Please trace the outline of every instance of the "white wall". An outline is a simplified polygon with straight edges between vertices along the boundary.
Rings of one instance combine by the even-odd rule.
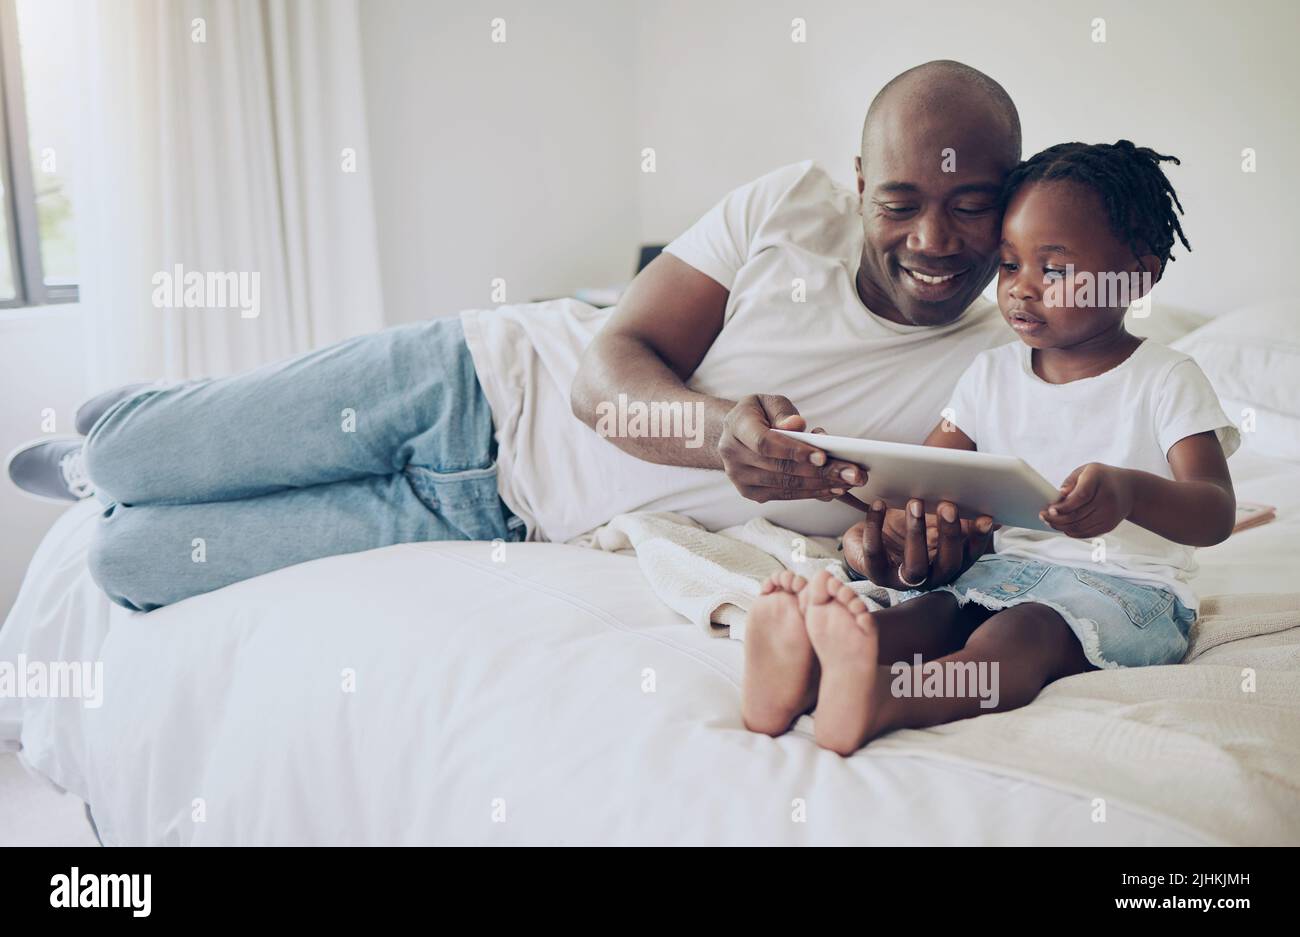
[[[449,314],[462,308],[492,306],[492,279],[505,278],[507,302],[519,302],[570,294],[576,287],[609,285],[631,277],[639,234],[636,182],[639,157],[634,142],[633,6],[590,0],[554,2],[432,3],[416,0],[366,0],[361,5],[363,53],[387,321],[396,323]],[[491,42],[491,20],[498,16],[506,21],[505,43]]]
[[[883,2],[879,0],[661,0],[637,4],[638,144],[656,147],[660,172],[640,179],[642,240],[672,238],[729,189],[777,166],[809,157],[821,160],[848,184],[866,105],[884,82],[905,68],[935,58],[955,58],[985,71],[1006,86],[1022,114],[1026,155],[1062,141],[1113,142],[1122,136],[1184,160],[1169,172],[1186,210],[1185,228],[1195,252],[1180,249],[1155,301],[1215,313],[1280,292],[1283,272],[1293,268],[1290,222],[1300,210],[1300,190],[1288,160],[1300,150],[1300,60],[1294,45],[1300,33],[1300,5],[1291,0],[1259,0],[1243,3],[1172,0],[1061,2],[1042,0]],[[1240,167],[1243,147],[1258,150],[1258,173],[1244,174]],[[790,42],[791,19],[807,20],[807,44]],[[1107,42],[1091,41],[1094,17],[1105,18]]]
[[[505,277],[510,301],[530,300],[626,279],[638,243],[669,241],[733,186],[784,164],[809,157],[821,160],[847,184],[866,106],[882,84],[901,70],[932,58],[956,58],[986,71],[1006,86],[1022,113],[1026,155],[1065,139],[1109,143],[1123,136],[1184,159],[1168,170],[1188,212],[1184,223],[1195,252],[1175,249],[1177,259],[1155,301],[1214,314],[1279,292],[1278,270],[1289,269],[1288,219],[1300,212],[1300,192],[1285,161],[1300,148],[1300,59],[1291,47],[1300,30],[1300,5],[1290,0],[1171,0],[1068,2],[1049,0],[929,0],[905,4],[873,0],[666,0],[609,3],[586,0],[479,4],[364,0],[362,30],[388,322],[402,322],[489,304],[491,279]],[[1241,150],[1249,146],[1259,154],[1256,174],[1241,172]],[[657,173],[640,173],[641,148],[656,149]],[[507,43],[490,43],[490,20],[506,19]],[[807,21],[807,43],[790,41],[792,18]],[[1093,42],[1093,19],[1105,19],[1106,42]]]

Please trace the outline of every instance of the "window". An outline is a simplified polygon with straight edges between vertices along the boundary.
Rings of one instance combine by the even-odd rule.
[[[70,182],[74,148],[72,135],[78,119],[68,24],[75,15],[75,0],[0,0],[0,186],[3,190],[3,210],[0,219],[0,307],[26,306],[78,300],[74,215],[75,202]]]

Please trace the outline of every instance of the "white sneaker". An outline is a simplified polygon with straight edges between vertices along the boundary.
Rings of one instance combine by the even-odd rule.
[[[95,492],[93,484],[86,473],[83,452],[83,441],[78,437],[55,437],[33,440],[21,446],[9,455],[6,466],[9,478],[16,487],[35,499],[52,502],[77,502],[93,496]]]

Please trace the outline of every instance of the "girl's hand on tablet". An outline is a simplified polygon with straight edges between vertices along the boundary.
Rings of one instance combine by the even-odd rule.
[[[1041,519],[1054,529],[1074,538],[1087,539],[1108,533],[1131,515],[1134,501],[1132,477],[1126,470],[1098,463],[1088,463],[1074,470],[1061,486],[1062,498],[1039,514]]]
[[[876,500],[869,508],[866,519],[846,532],[843,539],[845,559],[851,567],[877,585],[898,589],[934,587],[953,581],[991,547],[992,534],[996,527],[991,517],[984,516],[972,521],[959,521],[955,505],[941,501],[934,515],[926,516],[924,503],[919,500],[909,501],[906,511],[890,511],[882,500]]]

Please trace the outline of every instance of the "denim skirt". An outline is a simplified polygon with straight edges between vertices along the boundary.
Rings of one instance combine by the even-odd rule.
[[[1077,637],[1089,662],[1100,668],[1131,667],[1179,663],[1188,649],[1190,627],[1196,616],[1167,589],[1086,569],[1034,561],[1020,557],[992,554],[983,557],[951,584],[931,590],[952,592],[961,607],[970,602],[995,611],[1026,602],[1044,604],[1059,613]],[[898,594],[901,602],[926,593],[914,590]]]

